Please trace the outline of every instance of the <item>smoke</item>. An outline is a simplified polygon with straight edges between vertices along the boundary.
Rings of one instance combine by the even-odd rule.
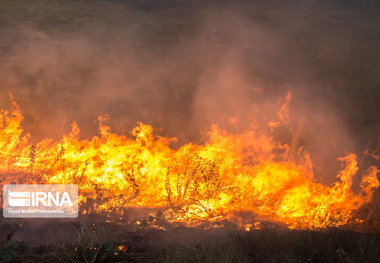
[[[47,16],[29,23],[9,20],[7,26],[0,29],[1,49],[0,53],[1,105],[7,106],[8,91],[12,92],[24,113],[25,119],[23,125],[36,141],[47,137],[55,139],[70,131],[70,122],[77,121],[83,138],[97,134],[97,116],[108,114],[113,132],[127,134],[140,121],[154,126],[161,135],[179,137],[179,145],[188,142],[200,142],[204,140],[203,134],[214,122],[223,128],[240,131],[255,123],[267,128],[267,122],[274,119],[282,104],[277,100],[291,92],[292,100],[289,106],[291,124],[288,128],[275,130],[277,139],[305,147],[311,154],[318,167],[325,173],[337,158],[347,152],[363,150],[370,144],[377,144],[379,117],[376,113],[379,103],[378,79],[376,75],[379,55],[373,42],[376,37],[368,26],[375,27],[376,16],[367,10],[366,21],[362,20],[363,13],[353,10],[334,9],[322,10],[316,8],[252,3],[243,1],[206,3],[193,1],[168,5],[163,9],[141,10],[121,2],[104,4],[86,2],[81,4],[95,12],[85,17],[67,11],[69,17],[51,24]]]

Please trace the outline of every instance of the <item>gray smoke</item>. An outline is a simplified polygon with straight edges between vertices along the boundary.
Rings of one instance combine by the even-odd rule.
[[[265,126],[267,121],[274,118],[281,105],[277,99],[292,93],[290,108],[291,125],[288,129],[278,130],[275,137],[289,143],[295,134],[299,134],[295,143],[306,148],[321,171],[328,173],[337,157],[351,151],[357,152],[377,144],[379,125],[378,106],[380,102],[378,71],[380,54],[378,44],[379,16],[370,10],[325,7],[272,4],[244,1],[205,2],[201,1],[163,1],[162,5],[145,2],[147,6],[131,1],[69,2],[30,3],[30,7],[14,11],[19,16],[3,15],[0,30],[0,76],[1,82],[0,101],[3,109],[8,107],[8,90],[13,93],[25,116],[23,125],[35,141],[48,137],[56,139],[70,131],[70,122],[77,121],[82,131],[81,136],[86,138],[97,134],[97,116],[108,114],[111,118],[109,123],[115,133],[128,134],[138,121],[153,125],[161,135],[179,137],[178,145],[191,141],[196,143],[204,140],[203,132],[213,123],[230,130],[238,131],[248,127],[254,121]],[[30,10],[34,15],[26,16]]]

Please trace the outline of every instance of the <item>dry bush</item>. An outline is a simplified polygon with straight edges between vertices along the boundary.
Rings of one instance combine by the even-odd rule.
[[[169,168],[166,177],[166,186],[168,206],[175,214],[186,214],[194,216],[205,213],[212,217],[214,212],[210,204],[211,201],[215,202],[224,188],[220,178],[220,169],[217,162],[206,159],[196,155],[190,155],[178,160],[174,165]]]

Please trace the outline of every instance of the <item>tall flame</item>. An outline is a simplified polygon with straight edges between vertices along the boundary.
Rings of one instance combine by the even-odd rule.
[[[0,110],[0,172],[7,183],[15,182],[65,184],[79,184],[82,213],[95,213],[103,211],[117,211],[125,207],[140,207],[163,208],[165,217],[169,220],[192,223],[219,217],[225,218],[234,212],[247,211],[267,219],[282,223],[291,228],[321,228],[344,225],[354,220],[353,211],[370,201],[374,189],[380,185],[377,175],[379,171],[373,165],[363,177],[359,194],[351,190],[353,177],[358,170],[357,157],[351,153],[339,160],[345,165],[337,176],[337,182],[330,187],[315,181],[310,157],[303,149],[293,150],[286,144],[279,143],[254,127],[244,132],[233,134],[213,125],[207,142],[200,145],[188,143],[177,150],[170,148],[171,140],[155,135],[151,126],[140,123],[130,132],[134,139],[112,133],[105,123],[107,118],[99,118],[99,135],[87,140],[79,140],[79,129],[76,123],[72,123],[72,132],[58,141],[44,140],[34,144],[29,143],[29,134],[24,135],[21,125],[23,118],[21,111],[11,95],[12,111]],[[280,121],[287,122],[286,109],[284,105],[279,112]],[[271,129],[278,125],[270,122]]]

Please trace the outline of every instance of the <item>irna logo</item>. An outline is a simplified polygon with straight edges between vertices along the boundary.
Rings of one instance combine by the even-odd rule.
[[[78,213],[78,189],[76,185],[4,185],[3,190],[3,217],[22,218],[31,218],[35,217],[40,218],[53,218],[57,217],[62,218],[70,218],[77,217]]]
[[[55,196],[52,192],[11,192],[9,189],[8,194],[8,201],[9,205],[14,207],[27,206],[35,206],[37,207],[42,205],[45,206],[60,206],[58,207],[65,206],[73,206],[69,196],[68,192],[63,192],[62,194],[59,192],[55,192]]]

